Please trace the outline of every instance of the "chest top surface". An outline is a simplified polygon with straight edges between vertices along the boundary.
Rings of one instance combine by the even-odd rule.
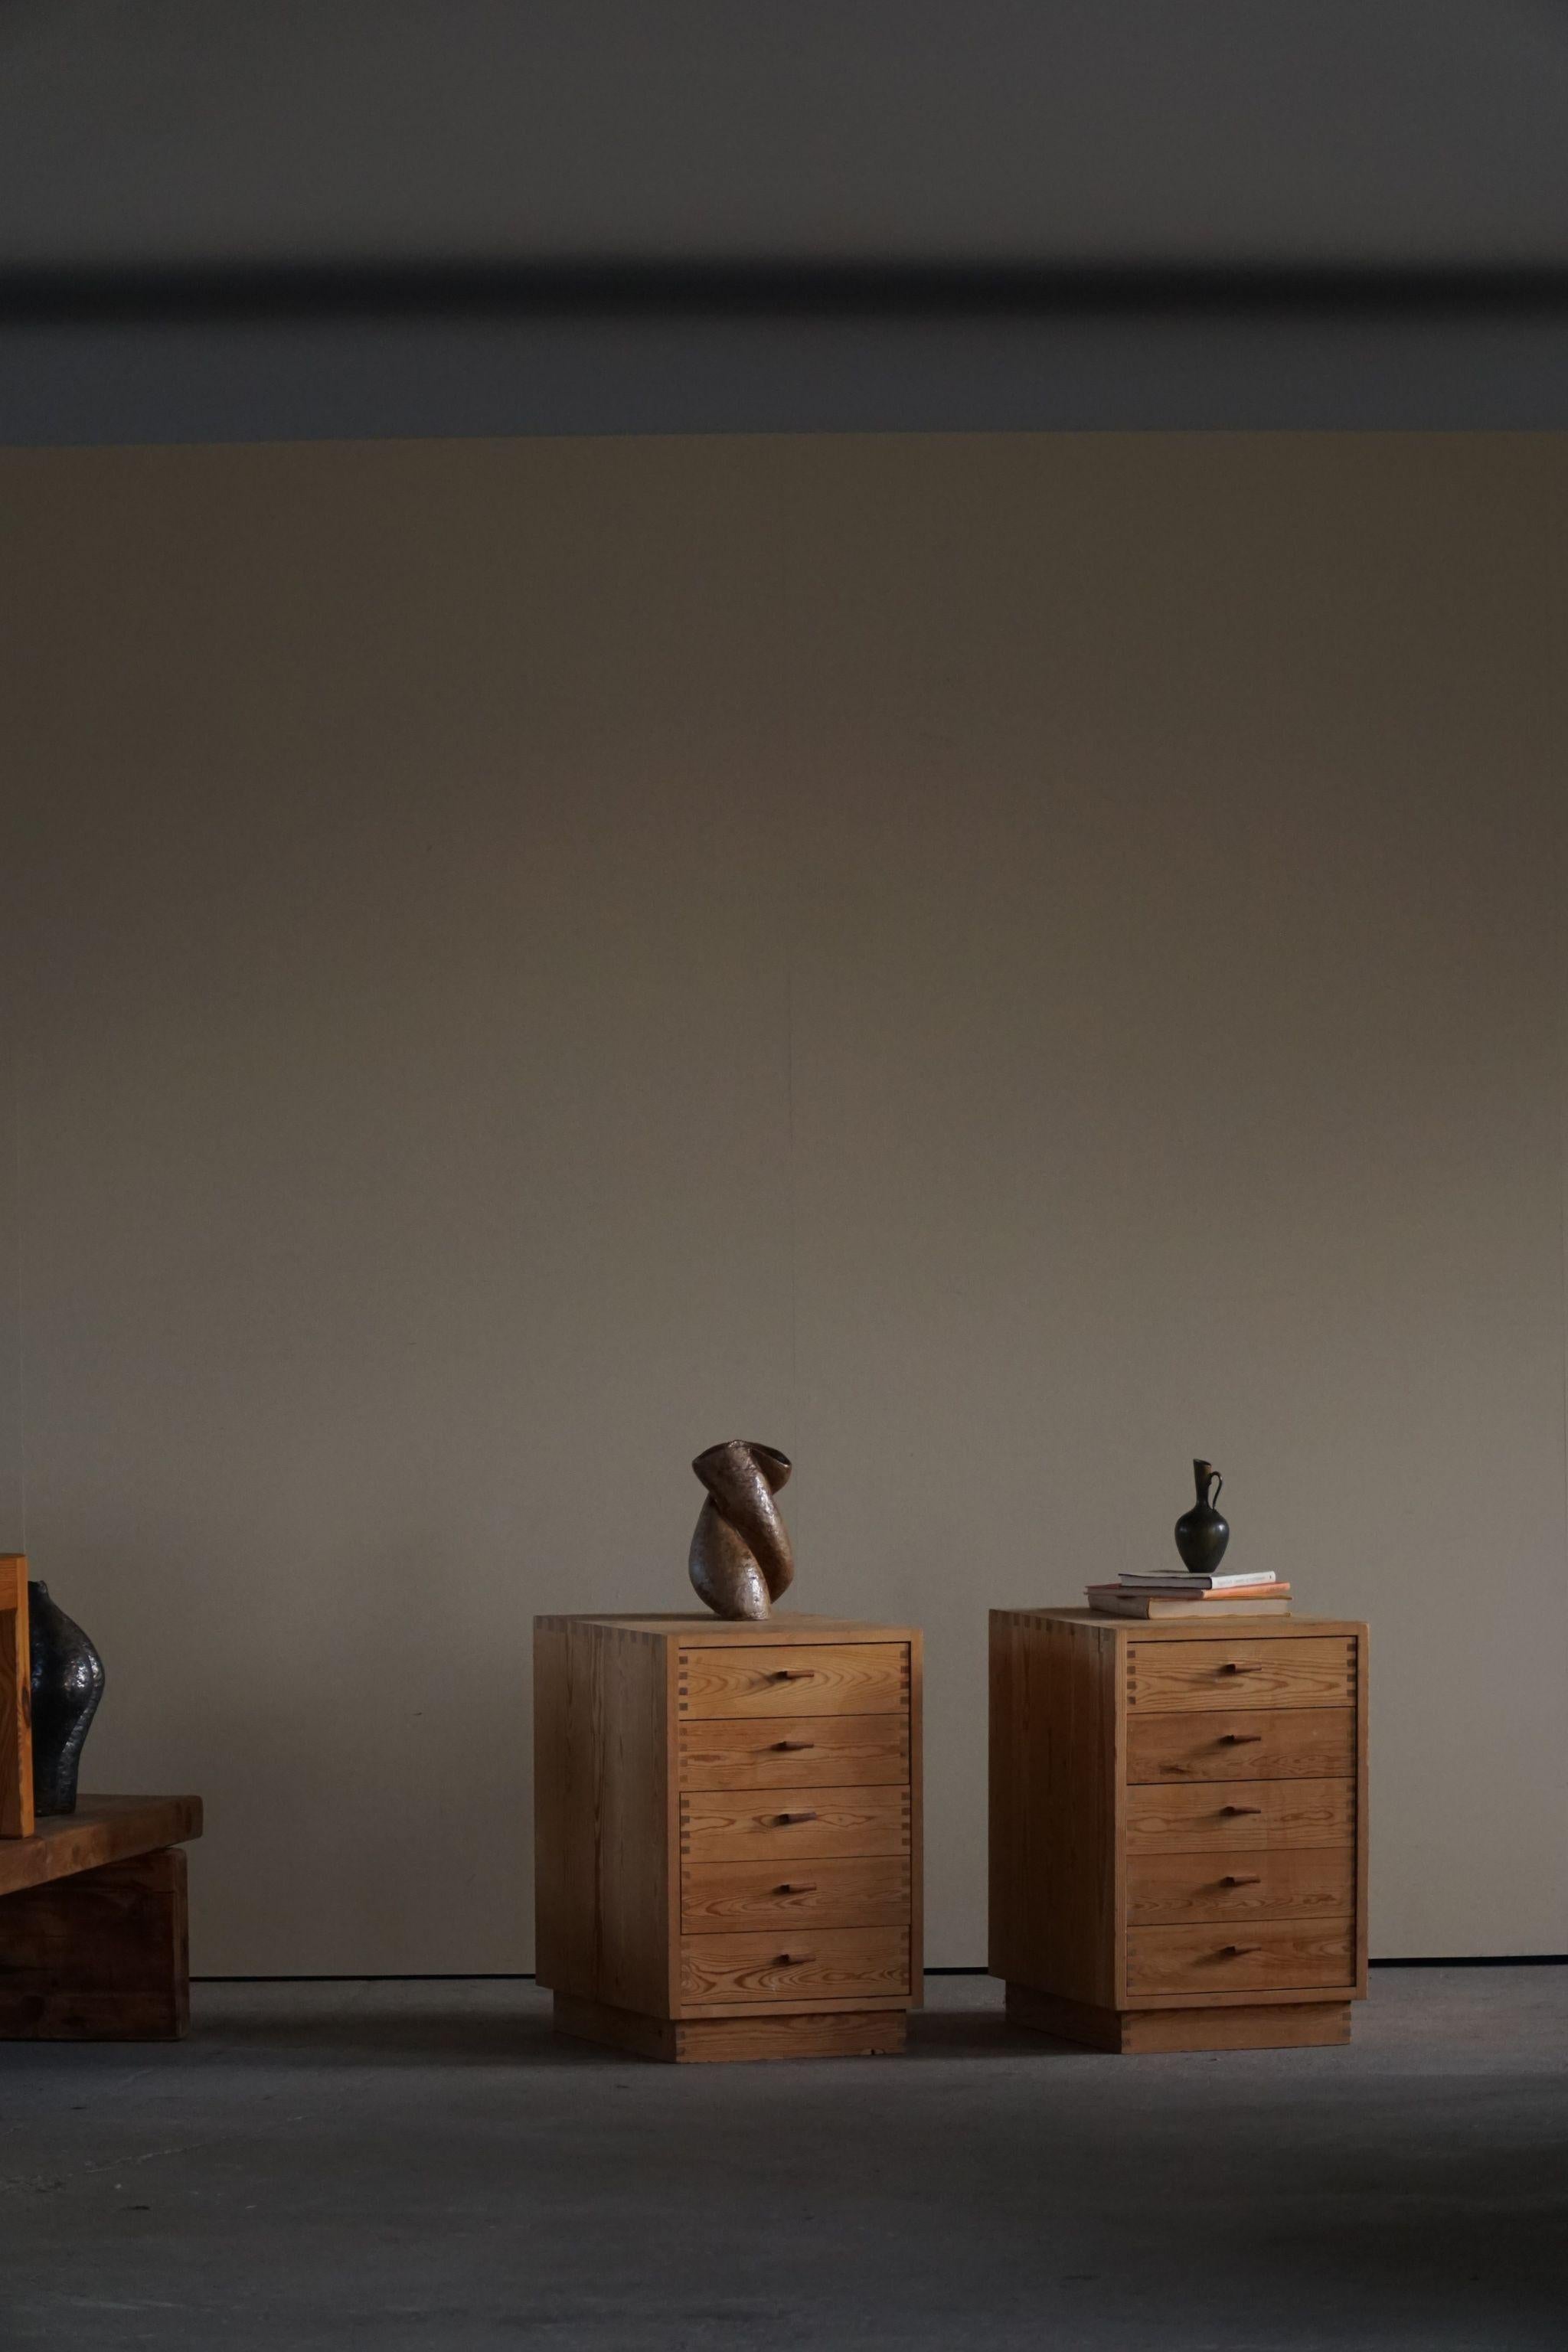
[[[1050,1625],[1080,1626],[1125,1640],[1178,1642],[1205,1639],[1226,1641],[1287,1640],[1303,1635],[1363,1635],[1367,1630],[1365,1622],[1296,1614],[1281,1617],[1227,1613],[1199,1623],[1185,1620],[1131,1618],[1067,1606],[994,1610],[991,1613],[996,1622],[1043,1627]]]
[[[779,1615],[761,1622],[721,1620],[706,1614],[676,1612],[640,1614],[587,1612],[536,1617],[535,1629],[584,1626],[645,1634],[679,1642],[683,1646],[776,1646],[795,1643],[909,1641],[918,1639],[918,1629],[900,1625],[798,1614]]]

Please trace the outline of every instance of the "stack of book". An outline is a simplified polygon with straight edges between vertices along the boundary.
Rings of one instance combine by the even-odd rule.
[[[1090,1584],[1087,1589],[1088,1606],[1096,1612],[1146,1619],[1248,1615],[1281,1615],[1290,1613],[1290,1585],[1269,1571],[1225,1571],[1210,1574],[1194,1573],[1179,1568],[1172,1570],[1126,1571],[1113,1583]]]

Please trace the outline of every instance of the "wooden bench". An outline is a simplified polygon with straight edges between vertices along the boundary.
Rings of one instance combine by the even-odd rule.
[[[189,2023],[186,1872],[183,1843],[202,1833],[202,1804],[196,1796],[83,1796],[75,1812],[35,1822],[33,1810],[26,1559],[0,1555],[0,2039],[145,2040],[178,2038]]]

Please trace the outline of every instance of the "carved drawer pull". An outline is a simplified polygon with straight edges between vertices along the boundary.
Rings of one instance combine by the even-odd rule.
[[[773,1744],[776,1752],[804,1752],[813,1748],[816,1743],[811,1741],[782,1739]]]
[[[810,1822],[818,1818],[816,1810],[780,1812],[774,1818],[779,1824],[792,1824]]]
[[[1259,1815],[1264,1810],[1261,1806],[1256,1805],[1227,1804],[1219,1808],[1223,1815]]]
[[[1246,1946],[1232,1944],[1222,1948],[1221,1957],[1239,1957],[1255,1956],[1260,1952],[1263,1948],[1257,1946]]]
[[[778,1956],[776,1965],[784,1966],[807,1965],[816,1958],[812,1952],[784,1952]]]
[[[785,1896],[799,1895],[817,1891],[816,1883],[783,1883],[773,1889],[774,1895]]]
[[[1263,1738],[1262,1734],[1237,1734],[1233,1732],[1221,1736],[1220,1744],[1237,1745],[1260,1743]]]
[[[1231,1874],[1221,1879],[1220,1884],[1226,1886],[1235,1887],[1255,1885],[1262,1883],[1260,1875],[1256,1874]]]
[[[812,1670],[805,1669],[779,1669],[770,1671],[767,1679],[773,1683],[782,1683],[812,1678]]]
[[[1260,1673],[1264,1670],[1261,1662],[1226,1662],[1220,1668],[1221,1672],[1234,1675]]]

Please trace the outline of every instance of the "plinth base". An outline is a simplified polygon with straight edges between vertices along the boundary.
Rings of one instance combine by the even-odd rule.
[[[0,2040],[167,2040],[183,2036],[188,2024],[189,1999],[186,1870],[177,1842],[201,1834],[202,1808],[196,1797],[88,1797],[72,1815],[46,1817],[30,1836],[0,1839]]]
[[[903,2011],[837,2011],[678,2021],[654,2017],[557,1993],[552,2005],[555,2031],[657,2061],[682,2063],[902,2053],[907,2040],[907,2016]]]
[[[1225,2006],[1117,2011],[1071,2001],[1009,1982],[1006,1987],[1006,2012],[1009,2023],[1104,2051],[1125,2054],[1338,2045],[1351,2039],[1351,2004],[1348,2000]]]

